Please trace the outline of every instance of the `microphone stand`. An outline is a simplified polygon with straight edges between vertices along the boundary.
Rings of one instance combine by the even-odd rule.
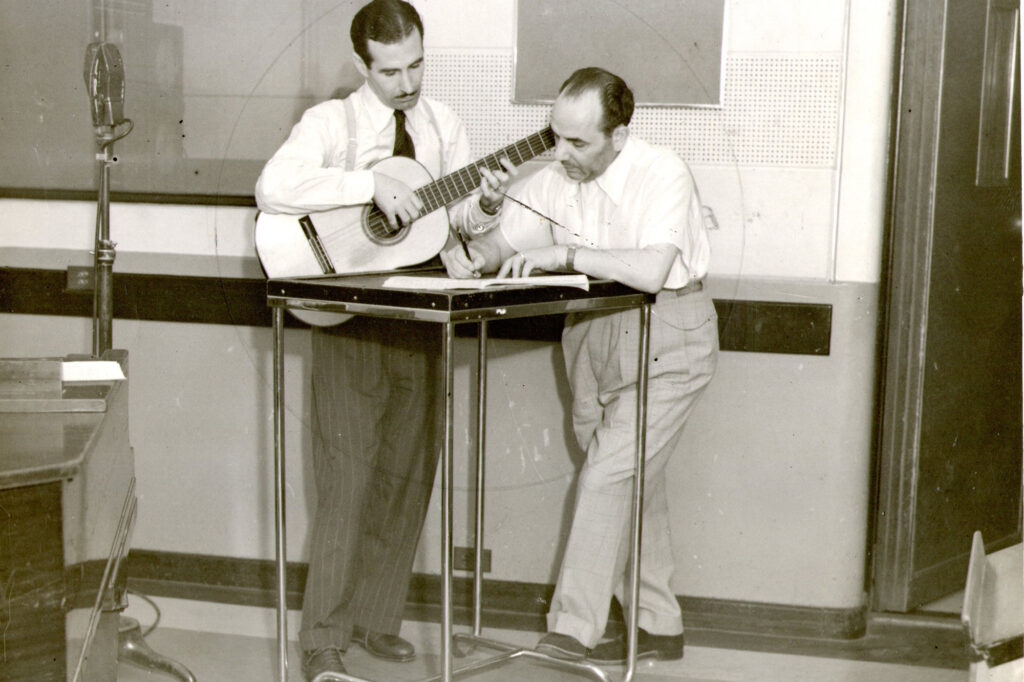
[[[110,168],[114,161],[112,150],[115,141],[126,136],[127,132],[119,136],[115,135],[116,126],[95,126],[98,152],[96,156],[98,164],[97,178],[98,190],[96,229],[94,247],[94,270],[95,276],[93,318],[93,356],[99,357],[112,346],[113,294],[112,269],[116,255],[115,244],[110,238],[109,204],[110,200]]]
[[[113,151],[114,143],[128,135],[134,129],[132,121],[123,117],[124,85],[124,69],[120,54],[115,45],[104,41],[106,30],[105,23],[101,23],[97,41],[87,46],[85,62],[85,81],[90,98],[91,112],[97,146],[97,178],[98,192],[94,256],[94,273],[93,356],[99,357],[112,347],[113,294],[113,264],[116,256],[115,244],[110,238],[110,168],[116,161]],[[186,667],[153,651],[145,641],[137,620],[120,614],[119,619],[118,646],[118,660],[140,667],[169,674],[188,682],[195,682],[195,678]],[[124,589],[114,596],[115,610],[122,611],[128,605]],[[128,126],[119,134],[118,127]]]
[[[110,190],[110,166],[117,161],[112,151],[114,142],[128,136],[134,124],[123,116],[125,85],[123,60],[115,44],[101,40],[87,45],[84,66],[84,78],[90,102],[90,110],[97,146],[96,159],[98,163],[97,172],[98,197],[94,254],[93,356],[99,357],[112,346],[113,295],[112,272],[116,246],[110,239],[109,216]],[[105,35],[105,27],[101,27],[100,36]],[[118,132],[119,128],[126,125],[122,132]]]

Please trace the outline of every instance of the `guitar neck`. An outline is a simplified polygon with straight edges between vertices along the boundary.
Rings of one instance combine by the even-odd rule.
[[[492,171],[503,170],[500,159],[506,156],[516,167],[555,146],[553,131],[548,127],[501,149],[494,153],[420,188],[416,192],[426,208],[425,213],[450,204],[469,194],[479,187],[481,178],[479,167],[483,166]]]

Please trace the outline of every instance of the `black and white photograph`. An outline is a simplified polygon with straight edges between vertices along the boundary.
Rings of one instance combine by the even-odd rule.
[[[1019,0],[0,0],[0,672],[4,682],[1024,682],[1024,394],[1022,390],[1021,23]]]

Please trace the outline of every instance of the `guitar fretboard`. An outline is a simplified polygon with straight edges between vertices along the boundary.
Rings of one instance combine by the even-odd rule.
[[[426,207],[424,214],[450,204],[469,194],[479,187],[481,177],[480,170],[481,165],[491,171],[504,170],[499,160],[506,156],[516,167],[554,147],[554,136],[551,128],[547,127],[500,150],[416,190],[417,194]]]

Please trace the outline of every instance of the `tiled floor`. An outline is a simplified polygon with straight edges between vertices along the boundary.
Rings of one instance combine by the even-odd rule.
[[[274,614],[273,610],[158,599],[162,620],[145,640],[156,651],[185,665],[199,682],[270,682],[278,680]],[[965,670],[958,670],[692,646],[688,646],[681,662],[641,663],[634,678],[638,682],[692,681],[810,682],[963,682],[968,678]],[[406,622],[401,633],[416,644],[419,654],[414,662],[405,664],[388,663],[371,657],[358,647],[352,646],[344,658],[350,674],[381,682],[401,682],[425,679],[440,673],[438,624]],[[595,679],[527,660],[516,660],[491,669],[456,678],[470,682],[556,682]],[[167,675],[121,664],[117,682],[151,682],[175,679]],[[484,636],[518,646],[531,647],[540,635],[534,632],[485,630]],[[133,600],[127,614],[138,618],[145,630],[156,617],[150,605]],[[297,649],[293,642],[289,659],[289,682],[302,681]],[[490,650],[479,649],[455,660],[455,670],[471,661],[494,655]],[[299,614],[289,613],[289,635],[295,637]],[[613,680],[622,679],[623,668],[607,668]]]

